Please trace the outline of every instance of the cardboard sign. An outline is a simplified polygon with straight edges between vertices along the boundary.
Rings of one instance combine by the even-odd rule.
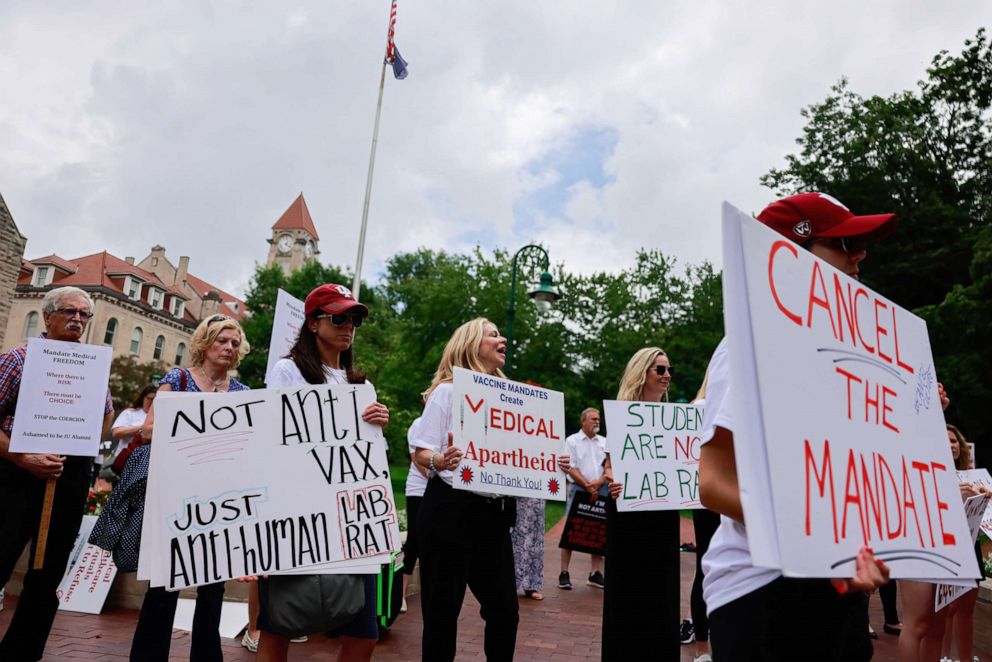
[[[216,582],[246,575],[280,574],[337,567],[337,571],[362,572],[382,562],[400,543],[382,429],[362,421],[360,413],[377,398],[372,386],[323,384],[297,388],[221,393],[161,393],[156,400],[151,465],[147,487],[138,576],[170,590]]]
[[[971,497],[965,501],[964,507],[972,537],[972,546],[977,540],[979,531],[983,516],[987,512],[990,502],[990,497],[985,494]],[[975,581],[969,586],[938,584],[935,593],[935,612],[939,611],[968,592],[977,588],[979,582]]]
[[[304,302],[294,297],[282,289],[278,289],[270,342],[264,383],[269,384],[269,376],[276,362],[286,356],[296,341],[301,327],[305,320],[305,309]]]
[[[595,555],[604,556],[606,551],[606,538],[607,534],[606,513],[607,502],[605,497],[597,495],[595,500],[590,502],[588,492],[578,492],[573,500],[565,522],[559,544],[559,548],[572,550]]]
[[[117,573],[117,568],[112,559],[111,553],[87,542],[98,517],[94,516],[84,516],[71,553],[64,576],[56,592],[59,602],[58,610],[96,614],[100,614]]]
[[[945,431],[925,322],[725,203],[723,220],[724,288],[736,460],[749,544],[755,565],[780,569],[788,577],[849,577],[854,575],[854,560],[860,547],[868,544],[890,567],[894,578],[970,579],[979,577]]]
[[[992,476],[987,469],[972,469],[957,472],[959,481],[982,486],[992,489]],[[983,515],[980,522],[980,531],[984,533],[988,537],[992,538],[992,503],[990,503]]]
[[[500,495],[517,496],[565,501],[567,485],[564,472],[559,469],[557,462],[565,447],[563,393],[455,367],[453,384],[453,444],[464,452],[461,463],[454,473],[453,486],[457,489]]]
[[[604,414],[610,433],[606,442],[615,480],[623,483],[623,490],[617,501],[618,512],[702,508],[698,494],[698,469],[700,449],[699,431],[702,424],[702,408],[690,404],[617,401],[603,401]]]
[[[104,415],[112,351],[109,347],[31,337],[28,341],[23,372],[16,405],[14,425],[10,437],[10,452],[51,454],[94,457],[98,455]]]

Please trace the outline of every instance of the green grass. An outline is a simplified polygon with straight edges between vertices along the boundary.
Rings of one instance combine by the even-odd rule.
[[[565,513],[565,502],[550,501],[546,501],[545,508],[545,532],[551,529],[558,521],[564,517]]]

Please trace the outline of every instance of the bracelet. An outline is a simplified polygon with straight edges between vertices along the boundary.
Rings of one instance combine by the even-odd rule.
[[[430,456],[428,467],[428,471],[433,474],[439,473],[435,463],[434,459],[437,453],[432,453],[431,458]]]

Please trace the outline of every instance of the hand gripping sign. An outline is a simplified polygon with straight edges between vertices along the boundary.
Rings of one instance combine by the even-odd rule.
[[[781,569],[789,577],[851,577],[858,548],[866,544],[891,567],[892,577],[966,579],[979,577],[946,435],[925,322],[725,203],[723,212],[724,300],[729,349],[735,456],[750,549],[756,565]]]
[[[476,492],[564,501],[566,496],[565,476],[556,463],[564,449],[564,412],[563,393],[455,367],[453,385],[453,443],[465,453],[452,481],[455,488]]]

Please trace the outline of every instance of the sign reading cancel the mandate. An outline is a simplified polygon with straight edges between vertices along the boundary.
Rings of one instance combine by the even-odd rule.
[[[454,474],[453,485],[456,489],[510,496],[519,496],[565,501],[565,474],[557,466],[558,456],[564,452],[564,402],[563,393],[455,367],[453,385],[453,444],[463,450],[463,459]]]

